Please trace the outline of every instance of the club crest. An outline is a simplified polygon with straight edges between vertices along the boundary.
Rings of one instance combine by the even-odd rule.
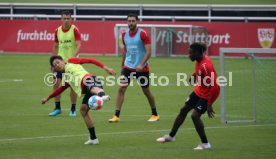
[[[258,31],[258,38],[260,45],[264,48],[270,48],[274,41],[274,28],[259,28]]]

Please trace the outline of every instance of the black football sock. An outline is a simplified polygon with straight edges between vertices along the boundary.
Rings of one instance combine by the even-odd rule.
[[[97,138],[95,132],[95,128],[93,126],[92,128],[88,128],[90,135],[90,139],[94,140],[95,139]]]
[[[61,109],[61,107],[60,102],[55,102],[55,109]]]
[[[116,110],[115,113],[115,114],[118,118],[120,115],[120,110]]]
[[[177,131],[178,130],[171,130],[171,133],[170,131],[169,136],[174,137],[176,135]]]
[[[75,112],[76,110],[76,104],[72,104],[71,107],[71,112]]]
[[[152,108],[151,111],[152,109],[152,115],[158,116],[156,108]]]
[[[204,143],[208,143],[207,137],[206,136],[202,136],[201,138],[201,142]]]
[[[106,94],[103,92],[99,92],[98,95],[100,97],[104,96]]]

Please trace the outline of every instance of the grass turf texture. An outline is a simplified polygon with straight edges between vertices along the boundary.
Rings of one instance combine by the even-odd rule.
[[[48,95],[53,89],[45,85],[43,81],[44,75],[49,72],[49,64],[48,60],[49,56],[43,55],[10,55],[2,54],[0,57],[1,68],[0,85],[1,102],[0,117],[0,159],[21,158],[49,158],[68,159],[72,158],[123,159],[147,159],[156,158],[160,159],[177,158],[187,158],[191,159],[202,158],[222,159],[220,158],[233,159],[241,158],[246,159],[275,158],[276,134],[276,126],[275,122],[266,122],[231,124],[222,124],[219,117],[220,111],[220,104],[219,100],[214,104],[214,108],[217,113],[215,119],[208,119],[206,115],[202,116],[204,121],[208,138],[213,147],[210,151],[197,152],[192,149],[199,143],[199,138],[194,129],[189,115],[176,136],[176,142],[165,144],[156,143],[156,138],[168,133],[177,114],[193,87],[179,87],[175,86],[176,77],[175,73],[180,72],[191,74],[194,69],[194,64],[188,58],[152,58],[150,62],[151,67],[151,71],[157,75],[167,75],[173,84],[166,87],[150,87],[155,97],[161,120],[156,123],[149,123],[146,121],[150,115],[150,110],[147,101],[139,87],[136,85],[128,88],[121,115],[121,122],[117,124],[111,124],[107,122],[113,113],[118,86],[110,87],[105,85],[105,90],[112,98],[110,102],[104,104],[104,108],[98,111],[89,111],[95,122],[97,135],[100,141],[100,145],[86,145],[82,144],[88,139],[88,131],[78,110],[77,117],[69,117],[70,102],[69,95],[69,91],[64,92],[61,103],[63,109],[63,113],[56,117],[49,117],[48,113],[52,111],[54,104],[53,100],[49,101],[45,106],[40,105],[40,99]],[[121,57],[96,57],[97,59],[114,68],[119,76]],[[92,65],[87,64],[85,67],[89,72],[106,76],[104,71]],[[23,81],[14,82],[13,79],[22,79]],[[218,60],[213,61],[218,69]],[[77,108],[78,109],[81,101],[79,98]],[[242,105],[236,109],[243,110]]]

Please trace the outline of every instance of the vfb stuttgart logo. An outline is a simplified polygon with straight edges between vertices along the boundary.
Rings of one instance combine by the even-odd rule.
[[[263,48],[270,48],[273,43],[274,39],[274,28],[259,28],[258,31],[258,36],[259,42]]]

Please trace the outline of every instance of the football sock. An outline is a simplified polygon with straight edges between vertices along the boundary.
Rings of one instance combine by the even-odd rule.
[[[120,115],[120,110],[116,110],[115,113],[115,114],[118,118]]]
[[[100,97],[104,96],[106,94],[103,92],[99,92],[98,95]]]
[[[174,137],[176,135],[177,131],[175,130],[170,130],[172,131],[168,134],[172,137]]]
[[[156,108],[152,108],[152,115],[158,116]]]
[[[95,128],[93,126],[92,128],[88,128],[90,135],[90,139],[94,140],[95,139],[97,138],[95,134]]]
[[[206,136],[202,136],[201,138],[201,142],[204,143],[208,143],[207,137]]]
[[[61,109],[60,102],[55,102],[55,109]]]
[[[76,104],[72,104],[71,107],[71,111],[74,112],[76,111]]]

